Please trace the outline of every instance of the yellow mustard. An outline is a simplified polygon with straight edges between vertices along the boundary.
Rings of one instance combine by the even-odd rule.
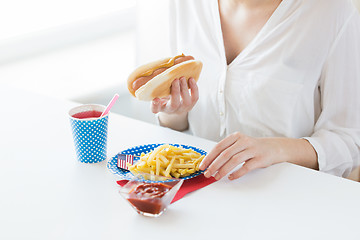
[[[168,68],[174,65],[175,64],[175,60],[180,57],[184,57],[186,55],[182,54],[180,55],[178,55],[170,59],[168,60],[170,61],[161,64],[155,67],[150,69],[138,76],[137,77],[137,78],[144,77],[152,75],[154,71],[161,68],[166,68],[164,67]]]

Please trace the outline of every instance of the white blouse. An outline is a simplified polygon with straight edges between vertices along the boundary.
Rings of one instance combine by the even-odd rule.
[[[174,54],[182,53],[191,55],[203,62],[203,70],[198,82],[200,97],[195,107],[189,114],[189,126],[194,135],[217,141],[236,131],[255,137],[277,137],[306,138],[317,152],[320,170],[339,176],[347,176],[354,167],[360,164],[359,148],[360,142],[360,16],[349,0],[283,0],[266,24],[248,46],[227,66],[223,41],[217,0],[174,0],[170,5],[170,36]]]

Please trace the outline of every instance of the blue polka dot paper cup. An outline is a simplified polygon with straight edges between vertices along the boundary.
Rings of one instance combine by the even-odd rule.
[[[108,114],[100,118],[101,113],[105,110],[106,107],[102,105],[90,104],[86,104],[74,108],[69,111],[69,114],[73,137],[78,161],[85,163],[95,163],[100,162],[106,159],[107,153],[107,144],[108,122]]]

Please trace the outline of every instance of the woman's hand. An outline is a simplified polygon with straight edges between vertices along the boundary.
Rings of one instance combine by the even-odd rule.
[[[307,140],[303,139],[277,138],[255,138],[247,136],[237,132],[225,138],[217,144],[205,158],[200,166],[200,170],[204,170],[208,168],[204,174],[206,178],[214,175],[215,179],[218,180],[225,176],[238,166],[243,164],[240,168],[232,172],[228,177],[231,180],[236,179],[255,169],[267,167],[274,164],[282,162],[290,162],[314,169],[318,168],[316,152]]]
[[[157,98],[153,99],[151,108],[153,113],[157,113],[162,112],[169,114],[180,114],[189,112],[193,107],[197,101],[199,96],[198,88],[196,83],[194,79],[192,78],[189,79],[189,85],[191,93],[190,95],[187,81],[185,77],[181,77],[180,79],[176,79],[172,82],[171,89],[171,96],[164,98]]]
[[[199,96],[198,86],[193,78],[189,78],[189,89],[188,87],[187,80],[184,76],[179,79],[175,79],[172,83],[171,88],[171,94],[169,97],[161,98],[157,98],[153,99],[151,106],[152,113],[161,113],[159,116],[160,124],[163,126],[169,127],[176,130],[182,131],[188,128],[187,114],[194,106],[198,100]]]

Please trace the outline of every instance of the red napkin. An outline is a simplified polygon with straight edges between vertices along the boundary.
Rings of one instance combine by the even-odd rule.
[[[198,176],[190,179],[185,180],[180,188],[176,194],[174,198],[171,203],[172,203],[180,199],[186,195],[186,194],[202,188],[216,181],[214,177],[207,178],[202,174]],[[121,186],[123,186],[129,181],[127,180],[120,180],[116,182]]]

